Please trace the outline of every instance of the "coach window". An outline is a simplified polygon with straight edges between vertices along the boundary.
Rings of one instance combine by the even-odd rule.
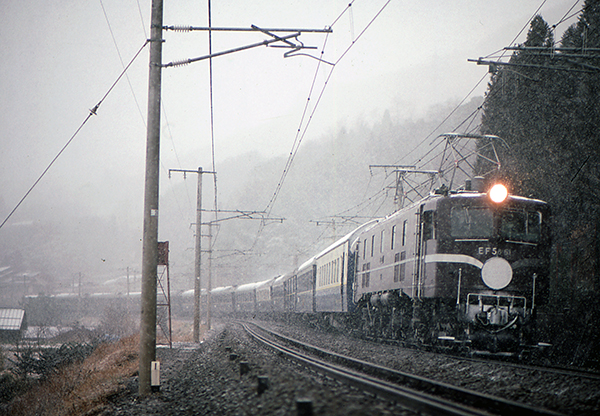
[[[375,235],[372,235],[371,242],[371,248],[370,253],[372,258],[374,255],[374,249],[375,239]]]
[[[394,271],[393,278],[394,282],[398,282],[399,281],[400,269],[399,258],[400,260],[400,253],[395,253],[395,257],[394,260],[395,264],[394,267]]]
[[[383,253],[384,245],[384,237],[385,231],[383,230],[381,231],[380,240],[380,253]]]
[[[366,259],[367,245],[367,239],[364,239],[363,244],[363,259]]]
[[[402,235],[402,246],[405,246],[406,242],[407,225],[407,221],[409,220],[404,220],[403,224]]]
[[[404,251],[400,253],[400,263],[401,261],[400,268],[400,281],[402,281],[405,279],[406,271],[406,262],[404,262],[406,259],[406,252]]]
[[[395,249],[396,230],[396,225],[393,225],[391,231],[391,242],[390,249],[393,250]]]

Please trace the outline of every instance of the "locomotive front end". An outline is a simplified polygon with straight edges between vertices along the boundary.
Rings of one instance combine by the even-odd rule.
[[[464,330],[463,337],[474,350],[494,353],[519,351],[525,346],[534,344],[535,318],[537,308],[547,301],[550,239],[549,234],[549,208],[543,201],[509,195],[504,185],[495,185],[486,193],[458,194],[448,199],[448,204],[439,214],[447,218],[446,238],[441,251],[466,256],[471,260],[469,265],[453,263],[451,272],[458,277],[455,290],[459,321]]]

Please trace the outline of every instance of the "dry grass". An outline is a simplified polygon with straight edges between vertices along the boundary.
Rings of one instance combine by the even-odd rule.
[[[14,401],[11,407],[11,415],[21,416],[36,415],[94,415],[106,409],[109,398],[115,396],[124,389],[128,379],[138,372],[138,352],[139,338],[135,335],[110,344],[102,344],[82,363],[77,363],[64,368],[45,382],[41,383]]]
[[[76,416],[81,415],[92,416],[100,413],[108,408],[109,399],[117,395],[124,390],[129,379],[138,372],[139,335],[121,339],[115,343],[102,344],[85,361],[67,366],[46,381],[39,383],[11,403],[10,415],[16,416],[45,415],[50,416],[67,415]],[[172,334],[174,342],[192,342],[192,321],[174,319],[172,323]],[[163,337],[161,332],[157,330],[157,344],[166,344],[167,340]],[[205,333],[206,328],[201,327],[201,334]]]
[[[193,342],[193,321],[190,320],[174,319],[172,321],[172,342]],[[160,330],[157,330],[157,344],[161,344],[165,345],[168,344],[168,340]],[[200,334],[204,334],[206,331],[205,325],[201,325],[200,330]]]

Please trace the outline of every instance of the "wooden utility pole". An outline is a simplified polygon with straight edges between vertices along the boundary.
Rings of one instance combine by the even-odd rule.
[[[163,0],[152,0],[151,30],[150,47],[148,108],[145,185],[144,210],[142,284],[140,336],[139,373],[139,396],[147,396],[150,392],[151,372],[151,362],[155,360],[156,356],[156,289],[158,257],[158,216],[159,182],[160,119],[162,48]]]

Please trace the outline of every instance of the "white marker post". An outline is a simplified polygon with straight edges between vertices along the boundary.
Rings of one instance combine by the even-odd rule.
[[[151,391],[154,392],[158,392],[160,389],[160,362],[158,361],[152,361],[151,366]]]

